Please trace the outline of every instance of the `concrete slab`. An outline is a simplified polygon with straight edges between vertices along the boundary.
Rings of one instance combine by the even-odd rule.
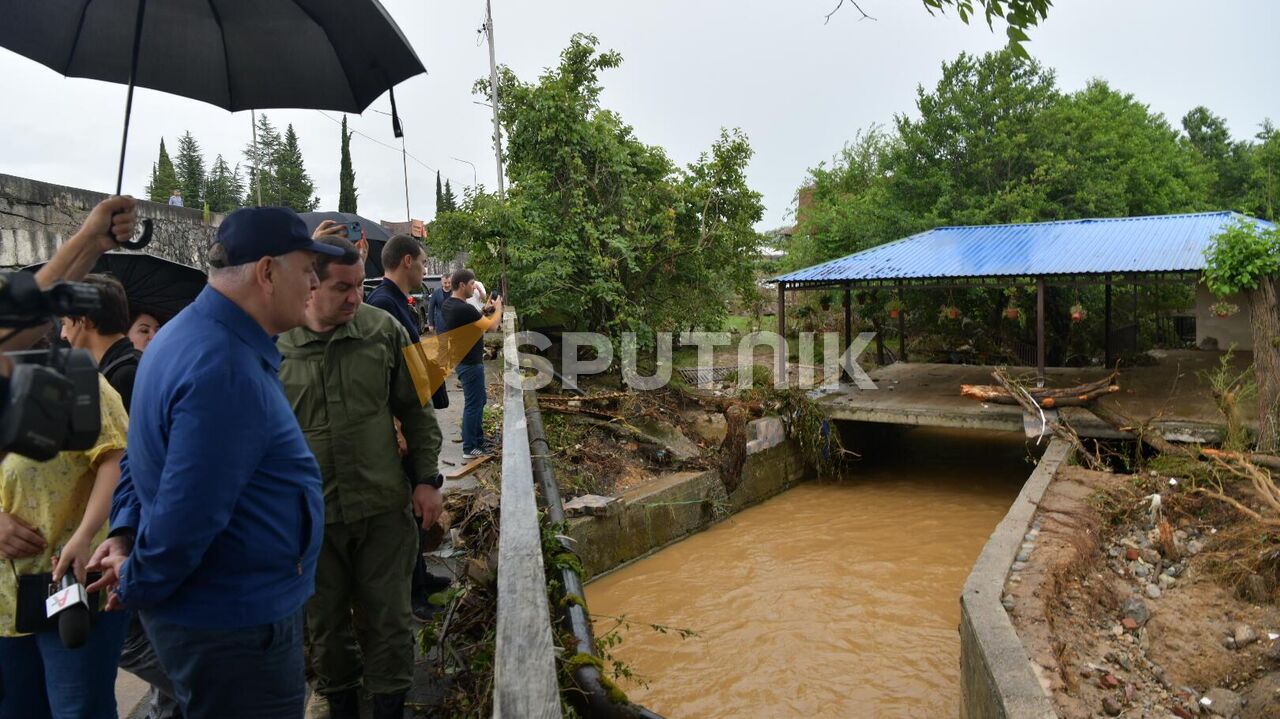
[[[1023,431],[1023,417],[1020,407],[982,403],[959,395],[960,384],[992,384],[992,366],[897,363],[868,372],[879,388],[865,391],[850,385],[818,399],[835,420],[1011,431]],[[1162,352],[1157,366],[1121,368],[1119,393],[1097,400],[1139,420],[1154,418],[1153,425],[1172,441],[1216,441],[1225,427],[1202,373],[1217,367],[1222,356],[1220,352],[1180,350]],[[1064,408],[1062,412],[1082,436],[1109,438],[1124,436],[1083,408]],[[1102,378],[1109,372],[1101,368],[1049,368],[1046,373],[1048,386],[1071,386]],[[1236,353],[1232,365],[1241,371],[1251,363],[1251,353]],[[1034,376],[1034,368],[1010,368],[1015,375]]]

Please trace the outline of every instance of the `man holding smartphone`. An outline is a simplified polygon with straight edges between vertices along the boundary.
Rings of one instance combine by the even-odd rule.
[[[473,343],[466,344],[462,336],[471,337],[473,333],[456,333],[451,336],[449,351],[450,359],[458,362],[455,370],[462,386],[464,397],[464,407],[461,431],[463,439],[463,457],[467,460],[477,459],[491,453],[493,448],[483,434],[482,416],[487,399],[483,362],[483,333],[501,324],[503,304],[501,296],[491,299],[484,307],[484,313],[468,302],[474,296],[476,282],[474,273],[466,268],[455,272],[452,277],[452,295],[443,305],[445,333],[472,325],[479,330],[479,335]]]

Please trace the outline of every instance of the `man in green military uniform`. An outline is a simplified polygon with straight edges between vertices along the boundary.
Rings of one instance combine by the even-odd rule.
[[[279,376],[304,434],[319,463],[324,480],[325,528],[314,592],[306,611],[319,693],[327,698],[333,719],[357,719],[360,686],[373,695],[374,719],[401,719],[413,669],[412,619],[408,592],[418,544],[413,513],[422,517],[422,527],[431,527],[441,510],[438,456],[442,437],[430,405],[420,405],[402,350],[411,343],[403,327],[388,313],[362,303],[363,264],[354,246],[338,237],[318,240],[348,250],[343,256],[318,258],[316,270],[320,283],[307,304],[305,325],[281,334],[277,344],[283,358]],[[352,606],[360,606],[362,617],[358,633],[352,626]],[[399,447],[394,421],[400,421],[406,447]]]

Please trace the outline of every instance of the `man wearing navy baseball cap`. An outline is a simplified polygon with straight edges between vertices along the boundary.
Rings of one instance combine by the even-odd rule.
[[[105,572],[97,587],[114,587],[113,604],[137,610],[187,719],[222,717],[303,717],[302,609],[311,594],[324,523],[321,474],[276,376],[282,359],[273,337],[303,323],[307,297],[318,284],[314,263],[316,253],[341,256],[341,249],[313,241],[299,215],[285,208],[245,208],[231,213],[222,223],[210,251],[209,284],[192,305],[177,315],[149,346],[137,373],[126,455],[111,514],[112,533],[90,562]]]

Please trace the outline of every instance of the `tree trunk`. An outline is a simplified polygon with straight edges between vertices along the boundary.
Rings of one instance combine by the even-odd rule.
[[[1267,277],[1260,282],[1258,288],[1247,292],[1250,307],[1255,369],[1259,407],[1259,432],[1257,440],[1257,452],[1276,453],[1280,446],[1280,370],[1280,277]]]

